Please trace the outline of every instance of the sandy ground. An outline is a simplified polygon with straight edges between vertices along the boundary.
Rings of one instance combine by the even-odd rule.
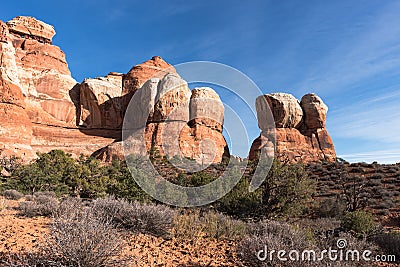
[[[148,235],[131,235],[128,240],[124,252],[125,255],[133,256],[136,260],[131,266],[179,266],[183,267],[222,266],[241,266],[238,261],[234,252],[234,243],[227,241],[216,241],[205,238],[198,238],[195,240],[179,240],[174,238],[167,240]],[[18,201],[6,200],[7,208],[0,211],[0,252],[10,252],[17,253],[34,252],[43,241],[45,236],[48,232],[48,227],[52,220],[44,217],[29,218],[18,215],[18,211],[14,208],[18,206]]]

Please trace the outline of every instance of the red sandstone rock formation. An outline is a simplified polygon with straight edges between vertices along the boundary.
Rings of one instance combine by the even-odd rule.
[[[190,108],[191,92],[186,83],[176,73],[175,69],[158,56],[134,67],[126,74],[111,73],[104,77],[85,80],[79,85],[71,76],[65,56],[59,47],[52,45],[52,39],[55,34],[54,27],[31,17],[17,17],[6,23],[0,22],[0,72],[1,86],[0,97],[1,129],[0,149],[2,153],[15,154],[27,160],[32,159],[37,151],[46,152],[52,149],[62,149],[77,156],[81,153],[90,154],[96,151],[105,151],[109,154],[121,157],[123,151],[118,142],[121,138],[122,123],[128,105],[133,95],[138,94],[141,104],[135,107],[135,112],[126,115],[141,119],[145,135],[144,142],[147,150],[153,147],[158,148],[163,154],[176,155],[215,162],[221,161],[226,145],[222,133],[223,108],[213,112],[222,112],[219,116],[219,124],[196,119],[188,125],[190,113],[207,115],[199,103],[208,104],[195,97]],[[217,144],[213,151],[211,144]],[[213,98],[217,99],[215,92]]]
[[[273,141],[273,136],[268,135],[268,129],[272,126],[268,119],[266,109],[263,105],[269,104],[276,127],[275,132],[275,156],[282,160],[309,162],[325,160],[332,161],[336,159],[336,155],[332,140],[325,127],[326,123],[326,115],[328,108],[318,96],[314,94],[308,94],[304,96],[300,102],[291,95],[280,93],[260,96],[256,102],[257,112],[259,127],[262,131],[260,136],[253,143],[249,155],[249,159],[255,159],[262,148]]]
[[[130,136],[132,152],[144,154],[151,148],[157,148],[162,155],[190,157],[203,164],[221,161],[224,155],[228,155],[226,142],[222,134],[224,115],[224,107],[218,95],[210,88],[198,88],[191,91],[185,81],[181,79],[172,66],[157,56],[132,68],[127,74],[110,73],[105,77],[84,80],[80,85],[71,76],[65,56],[58,46],[51,45],[55,31],[52,26],[31,17],[17,17],[6,23],[0,22],[0,153],[19,156],[26,160],[34,159],[36,151],[47,152],[53,149],[61,149],[76,156],[82,153],[96,155],[105,160],[110,160],[113,155],[123,159],[123,150],[121,140],[121,130],[124,117],[134,121],[137,133],[143,132],[142,140],[135,140],[136,134]],[[314,95],[305,95],[300,103],[292,96],[285,94],[265,95],[268,105],[272,107],[276,126],[276,154],[295,160],[311,161],[323,159],[332,160],[336,157],[331,138],[325,128],[327,108],[320,98]],[[271,146],[272,137],[269,132],[268,118],[264,101],[257,101],[257,106],[259,126],[262,132],[259,138],[254,141],[249,157],[253,159],[262,147]],[[132,97],[139,99],[138,104],[127,110]]]

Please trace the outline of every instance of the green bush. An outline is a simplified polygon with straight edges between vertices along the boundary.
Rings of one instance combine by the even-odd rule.
[[[143,202],[149,202],[152,200],[137,184],[135,179],[139,179],[143,180],[148,179],[149,175],[138,169],[132,168],[131,173],[124,162],[118,161],[114,161],[110,166],[102,165],[99,160],[89,157],[82,156],[77,160],[73,159],[71,155],[59,150],[54,150],[47,153],[39,153],[37,159],[28,165],[19,165],[13,172],[11,177],[7,178],[5,182],[2,186],[6,189],[16,189],[26,194],[33,194],[39,191],[48,191],[55,192],[57,196],[62,196],[67,195],[93,199],[111,194],[131,200],[135,200]]]
[[[372,233],[376,228],[377,226],[372,215],[371,214],[364,211],[355,211],[353,212],[346,212],[343,217],[342,220],[341,226],[348,230],[356,232],[358,234],[364,235]]]
[[[135,179],[139,180],[144,181],[151,178],[149,174],[135,167],[131,167],[131,172],[124,161],[114,160],[110,166],[104,166],[103,174],[109,178],[109,182],[107,190],[107,195],[113,195],[118,198],[122,198],[126,199],[130,201],[149,202],[153,200],[142,188],[140,188]]]
[[[261,172],[257,174],[259,178],[263,176],[266,177],[261,186],[254,192],[249,191],[250,182],[249,179],[254,177],[244,176],[231,192],[230,192],[218,202],[218,207],[220,211],[240,217],[244,218],[249,217],[274,218],[283,217],[294,217],[302,214],[308,207],[312,200],[312,196],[316,189],[316,181],[309,177],[309,173],[307,172],[302,164],[281,164],[278,160],[274,160],[270,169],[267,168],[268,161],[261,159],[260,166]],[[257,164],[250,162],[250,173],[254,172],[251,169]]]

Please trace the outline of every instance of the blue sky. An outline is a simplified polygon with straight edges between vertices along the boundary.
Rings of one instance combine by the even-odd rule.
[[[230,65],[248,75],[265,93],[278,92],[288,92],[299,98],[305,93],[314,92],[321,96],[329,107],[328,120],[328,129],[334,141],[338,155],[350,161],[400,162],[400,1],[212,1],[171,0],[167,1],[115,1],[9,1],[0,9],[0,19],[6,21],[18,15],[32,15],[55,26],[57,33],[53,42],[60,46],[66,54],[74,78],[80,81],[87,77],[103,76],[111,71],[126,72],[133,66],[158,54],[171,64],[197,60],[214,61]],[[248,130],[251,140],[259,133],[257,124],[252,124]]]

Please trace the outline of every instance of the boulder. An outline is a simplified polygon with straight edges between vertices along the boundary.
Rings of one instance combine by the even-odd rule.
[[[307,94],[302,97],[300,105],[304,111],[304,117],[305,125],[308,129],[313,130],[319,129],[321,128],[325,128],[326,120],[326,116],[328,108],[324,103],[320,97],[315,94]]]
[[[278,128],[294,128],[298,127],[302,120],[303,112],[298,100],[290,94],[282,93],[274,93],[272,94],[268,94],[257,98],[256,103],[256,107],[259,124],[259,129],[266,129],[271,126],[266,124],[268,123],[266,109],[266,105],[267,103],[272,112],[274,118],[275,126]],[[261,98],[264,97],[265,101]]]

